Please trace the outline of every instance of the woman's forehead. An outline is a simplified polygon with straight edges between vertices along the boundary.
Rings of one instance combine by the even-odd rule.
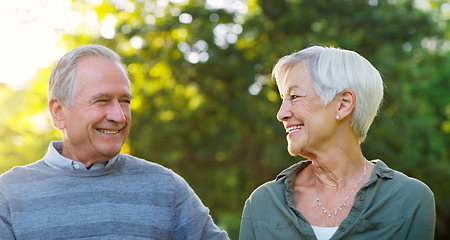
[[[277,84],[280,92],[287,92],[291,91],[296,88],[308,88],[308,86],[312,86],[312,77],[309,70],[306,65],[307,64],[301,63],[300,63],[288,69],[287,69],[281,77],[281,79],[277,79]]]

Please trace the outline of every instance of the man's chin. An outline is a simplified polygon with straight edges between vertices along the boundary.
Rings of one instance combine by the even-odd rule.
[[[122,148],[123,145],[118,145],[114,146],[109,145],[111,146],[105,146],[99,149],[99,152],[104,156],[110,159],[113,158],[121,152]]]

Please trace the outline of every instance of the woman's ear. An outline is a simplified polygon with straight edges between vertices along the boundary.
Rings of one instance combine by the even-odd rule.
[[[343,119],[350,115],[351,115],[352,112],[356,103],[356,97],[355,93],[352,90],[346,89],[340,93],[339,96],[339,106],[337,114],[337,119]]]
[[[49,110],[51,117],[53,126],[59,130],[63,130],[66,126],[65,125],[63,110],[64,105],[58,100],[56,99],[51,99],[48,104],[49,106]]]

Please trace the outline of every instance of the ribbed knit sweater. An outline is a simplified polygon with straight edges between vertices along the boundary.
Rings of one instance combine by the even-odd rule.
[[[89,171],[78,171],[71,169],[57,169],[49,167],[42,159],[27,166],[14,168],[0,177],[0,239],[4,240],[13,239],[119,239],[123,240],[146,239],[228,239],[227,234],[219,229],[214,223],[209,214],[209,209],[205,207],[197,196],[184,179],[170,170],[159,165],[120,153],[115,163],[106,168]]]

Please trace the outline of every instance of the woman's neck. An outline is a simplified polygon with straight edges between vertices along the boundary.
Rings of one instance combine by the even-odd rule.
[[[311,174],[312,174],[316,182],[317,187],[329,189],[333,190],[338,191],[349,186],[353,186],[355,182],[359,180],[363,174],[363,170],[365,165],[366,160],[360,151],[357,151],[353,154],[343,154],[343,152],[336,152],[322,157],[318,157],[311,159],[312,163],[312,170]]]

